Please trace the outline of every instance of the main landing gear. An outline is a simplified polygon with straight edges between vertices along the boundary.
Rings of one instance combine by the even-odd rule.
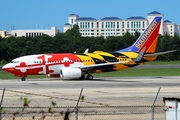
[[[21,79],[21,81],[25,81],[27,76],[28,75],[23,75]]]
[[[88,74],[86,77],[87,80],[93,80],[93,75]]]
[[[82,80],[86,80],[85,79],[89,80],[93,80],[93,75],[89,74],[85,77],[85,75],[83,75],[78,79]]]

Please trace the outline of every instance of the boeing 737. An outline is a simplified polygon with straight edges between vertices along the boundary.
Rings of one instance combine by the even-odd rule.
[[[146,62],[155,60],[156,59],[158,55],[174,52],[175,50],[163,52],[155,53],[158,37],[158,35],[161,23],[161,17],[156,16],[158,17],[155,17],[140,36],[135,42],[133,45],[127,48],[113,52],[107,53],[109,52],[98,51],[92,52],[94,53],[89,53],[87,49],[83,54],[70,53],[48,54],[44,54],[30,55],[19,57],[13,60],[9,63],[3,66],[2,69],[17,76],[21,77],[21,80],[25,82],[27,75],[39,75],[46,74],[51,77],[58,77],[64,79],[85,79],[92,80],[93,78],[93,73],[105,72],[116,71],[121,70],[139,65]]]

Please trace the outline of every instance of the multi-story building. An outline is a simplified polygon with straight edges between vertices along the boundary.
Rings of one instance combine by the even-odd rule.
[[[68,17],[68,23],[64,25],[64,32],[72,28],[74,24],[77,24],[79,27],[80,32],[83,37],[94,36],[94,37],[99,36],[104,36],[105,38],[109,36],[121,36],[128,32],[132,34],[133,34],[137,31],[141,33],[142,33],[155,16],[161,16],[162,18],[161,26],[160,29],[159,34],[163,35],[164,34],[166,33],[172,36],[174,36],[175,33],[179,34],[179,26],[176,24],[171,22],[167,22],[167,20],[164,21],[164,15],[156,11],[154,11],[152,12],[147,14],[147,18],[142,17],[140,16],[136,16],[130,17],[124,20],[120,18],[116,17],[105,17],[99,20],[96,19],[91,17],[79,17],[78,15],[74,14],[70,14]]]
[[[33,29],[19,30],[12,30],[9,32],[12,36],[21,37],[21,36],[30,37],[43,36],[41,35],[46,34],[50,36],[55,36],[56,34],[60,32],[54,25],[53,27],[50,28],[52,29]]]
[[[170,21],[169,20],[165,20],[163,25],[164,31],[164,33],[166,33],[171,36],[174,36],[175,33],[179,35],[180,33],[179,34],[180,29],[178,24],[177,26],[177,24]]]

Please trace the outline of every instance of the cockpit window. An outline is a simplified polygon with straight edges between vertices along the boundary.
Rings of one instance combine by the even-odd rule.
[[[19,63],[19,61],[12,61],[9,63]]]

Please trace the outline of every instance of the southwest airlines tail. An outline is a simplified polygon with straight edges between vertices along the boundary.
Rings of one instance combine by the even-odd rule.
[[[121,50],[116,51],[119,52],[126,52],[130,51],[139,53],[145,46],[146,48],[145,54],[146,53],[154,53],[155,51],[158,38],[158,35],[161,23],[161,17],[155,17],[144,31],[132,46],[129,47]]]

